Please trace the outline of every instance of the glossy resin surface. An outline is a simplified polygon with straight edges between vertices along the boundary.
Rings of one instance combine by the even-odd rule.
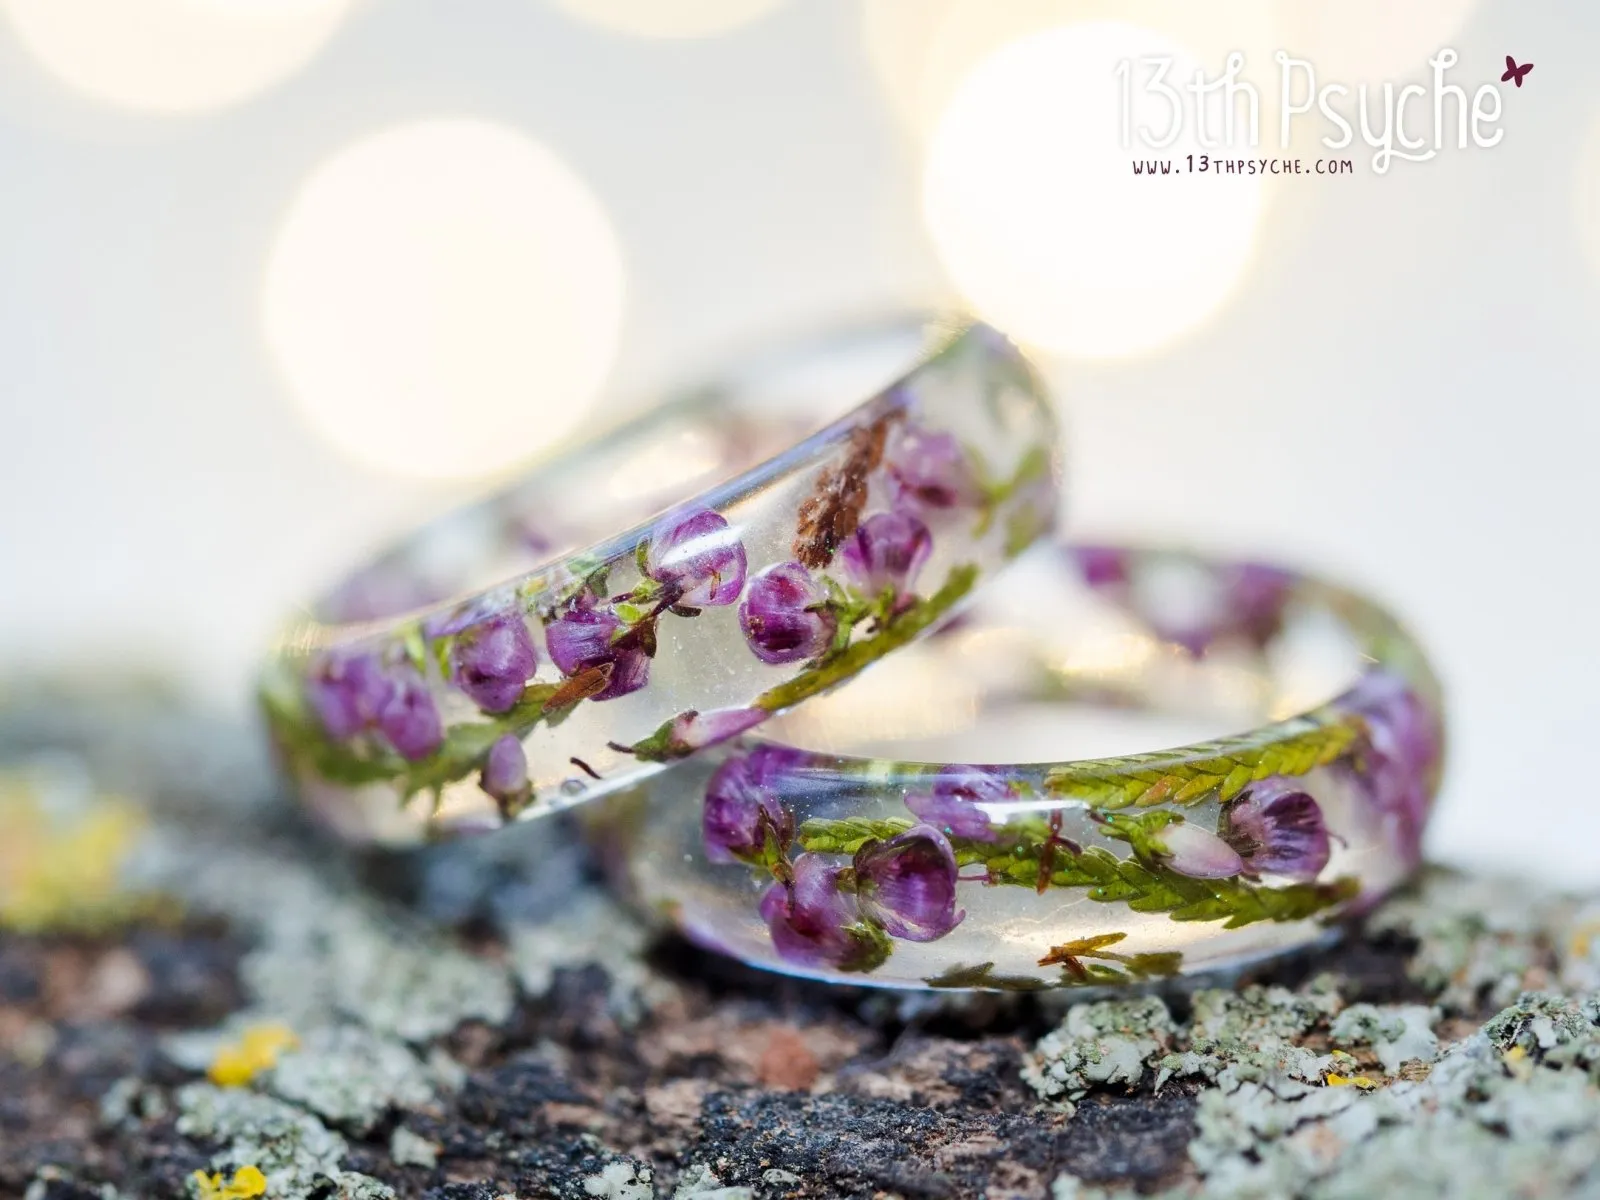
[[[262,698],[279,753],[311,806],[348,836],[396,843],[483,830],[606,794],[739,733],[835,685],[911,641],[958,608],[985,579],[1051,527],[1057,504],[1056,436],[1049,408],[1034,376],[1012,344],[986,327],[915,326],[807,353],[665,406],[537,469],[505,493],[425,530],[347,582],[287,634],[263,681]],[[806,437],[842,394],[848,414]]]
[[[624,885],[639,903],[701,944],[761,966],[840,981],[916,987],[1026,989],[1124,984],[1228,967],[1322,938],[1336,918],[1367,906],[1413,871],[1441,771],[1442,733],[1437,684],[1417,648],[1388,615],[1352,592],[1271,566],[1113,547],[1041,548],[1004,577],[971,617],[846,687],[619,800],[603,833]],[[1139,707],[1203,714],[1208,726],[1246,730],[1161,751],[1010,764],[1024,732],[1061,745]]]

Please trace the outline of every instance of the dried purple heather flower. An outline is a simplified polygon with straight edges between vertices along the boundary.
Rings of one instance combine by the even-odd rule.
[[[689,607],[724,606],[736,602],[744,586],[747,566],[745,550],[736,532],[721,515],[700,507],[667,515],[652,530],[646,556],[645,571],[653,580],[678,590],[674,602]]]
[[[407,663],[390,668],[388,674],[395,688],[377,715],[377,727],[401,756],[412,762],[426,758],[439,748],[443,741],[444,733],[440,715],[423,677],[414,667]]]
[[[496,801],[502,812],[509,816],[523,808],[531,796],[527,759],[520,739],[508,733],[499,739],[491,746],[485,761],[480,780],[483,790]]]
[[[449,653],[449,670],[452,683],[472,699],[486,713],[503,713],[512,708],[521,697],[527,682],[538,668],[538,658],[525,621],[519,612],[508,610],[488,615],[468,625],[455,634]]]
[[[1390,672],[1369,672],[1358,684],[1334,702],[1337,708],[1361,717],[1366,727],[1367,738],[1357,765],[1348,769],[1390,827],[1397,848],[1409,864],[1421,861],[1421,836],[1430,805],[1430,786],[1437,772],[1442,751],[1442,734],[1437,718],[1402,678]]]
[[[1243,860],[1248,873],[1283,875],[1305,883],[1318,877],[1330,857],[1330,840],[1321,808],[1311,795],[1283,779],[1267,779],[1251,786],[1226,808],[1221,835]]]
[[[720,766],[707,785],[702,814],[703,840],[708,861],[718,863],[762,861],[770,837],[779,853],[786,852],[794,836],[794,821],[791,811],[783,802],[784,783],[800,753],[775,747],[759,746],[749,754],[729,759]]]
[[[890,481],[894,508],[915,512],[976,505],[982,500],[983,493],[966,453],[954,436],[948,433],[929,431],[916,426],[908,426],[894,439],[886,453],[884,465]]]
[[[550,657],[560,671],[568,677],[597,668],[610,668],[610,674],[605,686],[590,697],[598,701],[613,699],[636,691],[648,682],[651,646],[641,630],[627,625],[608,608],[597,607],[591,602],[574,605],[546,627],[546,642]]]
[[[995,770],[973,766],[952,765],[944,768],[934,777],[930,791],[907,794],[906,807],[922,821],[940,829],[948,836],[976,841],[993,842],[999,839],[988,815],[978,807],[979,803],[1002,803],[1014,798],[1012,786],[1004,776]]]
[[[379,715],[391,698],[395,686],[375,653],[343,654],[335,652],[323,656],[311,670],[307,684],[307,698],[327,735],[337,741],[343,741],[375,726]]]
[[[669,747],[680,756],[726,741],[764,722],[771,714],[759,708],[727,708],[707,712],[687,711],[674,718],[669,733]]]
[[[768,664],[792,663],[815,658],[829,648],[837,630],[837,616],[827,607],[828,592],[799,562],[785,562],[770,566],[752,579],[739,612],[740,624],[752,653]]]
[[[892,590],[898,603],[904,603],[914,587],[917,576],[932,551],[932,537],[924,523],[909,512],[892,511],[876,514],[866,519],[844,543],[837,558],[841,573],[868,595],[873,596]]]
[[[1229,627],[1259,646],[1265,646],[1280,630],[1286,605],[1293,591],[1294,577],[1292,573],[1268,564],[1244,562],[1235,565],[1223,574]]]
[[[777,953],[787,961],[806,966],[828,966],[847,971],[868,971],[881,964],[889,953],[888,941],[881,930],[861,920],[854,899],[840,890],[840,872],[817,855],[803,854],[793,862],[791,883],[775,882],[760,901],[759,912],[767,924]]]
[[[1244,870],[1244,861],[1238,852],[1219,836],[1193,823],[1179,822],[1166,827],[1157,835],[1158,849],[1165,865],[1174,871],[1193,878],[1212,879],[1236,876]]]
[[[949,933],[966,915],[955,907],[957,865],[952,848],[942,832],[930,825],[922,824],[888,840],[867,842],[856,853],[853,864],[858,902],[863,915],[893,937],[919,942],[935,941]]]
[[[1093,588],[1121,587],[1129,581],[1128,553],[1120,548],[1089,545],[1080,545],[1069,548],[1069,554],[1076,564],[1086,584]]]

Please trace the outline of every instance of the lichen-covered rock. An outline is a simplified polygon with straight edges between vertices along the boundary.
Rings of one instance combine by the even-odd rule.
[[[353,1200],[390,1200],[393,1190],[356,1172],[340,1170],[348,1143],[308,1113],[273,1098],[238,1089],[221,1089],[205,1083],[182,1087],[176,1097],[178,1112],[175,1131],[196,1141],[221,1144],[210,1160],[213,1167],[228,1171],[252,1165],[265,1176],[269,1195],[290,1200],[331,1194]]]
[[[1022,1076],[1043,1098],[1080,1098],[1096,1085],[1139,1085],[1149,1065],[1172,1044],[1173,1025],[1166,1005],[1155,996],[1087,1003],[1070,1009],[1062,1026],[1039,1041],[1022,1066]]]
[[[1439,1019],[1438,1010],[1419,1005],[1386,1006],[1358,1003],[1342,1011],[1332,1023],[1331,1035],[1336,1044],[1347,1047],[1353,1045],[1371,1047],[1387,1075],[1398,1075],[1406,1063],[1432,1064],[1438,1053],[1438,1039],[1433,1029]]]
[[[1337,991],[1320,977],[1312,986],[1297,992],[1281,987],[1247,986],[1234,991],[1209,988],[1193,993],[1191,1023],[1178,1042],[1182,1048],[1160,1059],[1157,1086],[1175,1077],[1198,1076],[1229,1090],[1245,1082],[1321,1080],[1331,1061],[1314,1034],[1326,1030],[1328,1021],[1344,1004]]]
[[[317,1028],[297,1048],[278,1059],[263,1085],[279,1097],[308,1109],[329,1124],[359,1135],[369,1133],[391,1110],[424,1108],[434,1101],[435,1087],[428,1070],[407,1045],[356,1025]]]
[[[148,823],[128,863],[128,885],[163,901],[93,938],[70,932],[0,935],[0,1194],[50,1200],[197,1194],[196,1171],[230,1181],[245,1166],[263,1171],[273,1200],[495,1200],[503,1196],[590,1200],[833,1200],[885,1196],[1076,1200],[1134,1197],[1600,1196],[1600,899],[1557,896],[1531,885],[1432,872],[1321,954],[1266,965],[1238,983],[1164,998],[865,994],[756,973],[672,941],[658,943],[583,879],[579,852],[555,831],[536,853],[498,842],[482,871],[462,849],[439,861],[345,858],[285,814],[251,754],[229,757],[213,723],[195,722],[188,754],[178,720],[133,710],[115,718],[9,725],[0,710],[0,745],[76,754],[139,801]],[[261,1054],[205,1083],[222,1050],[279,1026]],[[160,726],[147,761],[132,730],[147,717]]]

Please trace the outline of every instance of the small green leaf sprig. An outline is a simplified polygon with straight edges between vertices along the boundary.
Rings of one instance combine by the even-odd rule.
[[[1325,708],[1246,733],[1173,750],[1096,760],[1053,767],[1046,775],[1045,790],[1050,795],[1082,801],[1098,811],[1168,804],[1191,806],[1208,800],[1231,801],[1252,783],[1276,776],[1301,776],[1353,755],[1365,734],[1359,718]]]

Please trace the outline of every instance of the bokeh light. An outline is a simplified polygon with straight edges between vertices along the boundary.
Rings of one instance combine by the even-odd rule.
[[[1478,0],[1407,0],[1402,4],[1387,0],[1341,0],[1338,4],[1280,0],[1286,51],[1313,64],[1319,83],[1337,82],[1352,86],[1415,76],[1440,49],[1454,44],[1469,20]]]
[[[551,0],[557,7],[586,22],[611,30],[641,37],[686,38],[710,36],[727,32],[766,15],[780,6],[785,0]]]
[[[431,120],[385,130],[347,147],[313,173],[294,200],[270,253],[263,299],[264,331],[305,417],[335,446],[371,466],[423,477],[472,477],[502,469],[574,428],[586,414],[615,357],[624,306],[624,268],[618,241],[605,213],[590,189],[553,152],[511,129],[476,120]]]
[[[96,99],[122,107],[160,113],[181,113],[221,107],[260,92],[301,67],[333,36],[351,8],[354,0],[0,0],[0,5],[25,47],[57,78]]]
[[[929,144],[923,183],[923,211],[938,254],[956,286],[979,312],[1018,338],[1041,348],[1082,357],[1117,357],[1151,349],[1197,326],[1233,290],[1249,261],[1262,207],[1261,176],[1176,173],[1163,179],[1133,175],[1134,159],[1171,159],[1181,167],[1185,156],[1229,152],[1197,145],[1192,113],[1175,143],[1159,151],[1122,143],[1122,90],[1115,73],[1118,62],[1155,54],[1172,58],[1172,78],[1191,78],[1197,66],[1190,53],[1164,36],[1118,22],[1089,22],[1036,33],[1004,47],[975,68],[950,103]],[[1134,117],[1159,126],[1163,117],[1137,108]],[[1247,130],[1241,120],[1235,136],[1242,146]],[[1231,157],[1252,157],[1244,147]],[[1216,109],[1210,126],[1221,128]]]
[[[1259,82],[1276,78],[1272,54],[1278,45],[1278,24],[1272,0],[1209,0],[1204,6],[1189,0],[942,0],[863,0],[862,35],[867,55],[897,114],[919,135],[929,134],[949,101],[976,65],[1000,48],[1027,35],[1071,23],[1114,20],[1161,33],[1184,45],[1213,76],[1233,50],[1245,54],[1247,76]]]

